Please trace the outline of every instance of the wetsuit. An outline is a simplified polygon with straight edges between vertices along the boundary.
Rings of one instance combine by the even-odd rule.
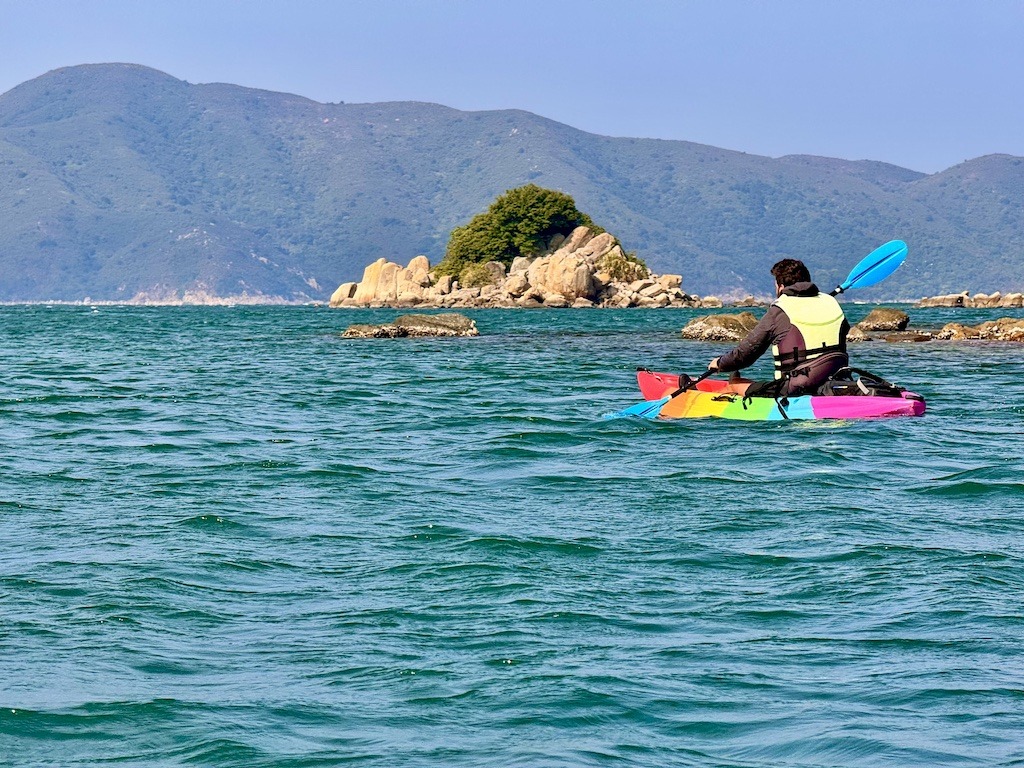
[[[775,365],[775,382],[754,382],[747,390],[747,396],[776,396],[812,394],[836,371],[849,364],[846,341],[850,326],[838,302],[831,296],[820,293],[816,285],[809,282],[800,282],[786,287],[754,328],[737,347],[719,359],[718,368],[724,372],[735,371],[749,367],[771,346]]]

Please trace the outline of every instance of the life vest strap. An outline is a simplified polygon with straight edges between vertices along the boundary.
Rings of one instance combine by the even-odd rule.
[[[782,370],[832,354],[847,354],[846,344],[824,345],[810,350],[802,350],[795,348],[789,352],[780,352],[773,357],[776,370]]]

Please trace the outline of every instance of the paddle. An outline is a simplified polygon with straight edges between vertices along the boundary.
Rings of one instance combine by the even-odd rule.
[[[893,240],[877,248],[861,260],[851,271],[847,279],[833,290],[829,295],[836,296],[851,288],[862,288],[876,284],[891,275],[906,259],[908,252],[908,246],[901,240]]]

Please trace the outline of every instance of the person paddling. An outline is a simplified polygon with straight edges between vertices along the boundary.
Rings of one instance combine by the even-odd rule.
[[[746,397],[778,397],[812,394],[835,372],[848,365],[847,338],[850,326],[840,305],[831,295],[821,293],[812,281],[807,267],[800,260],[784,259],[772,266],[771,273],[775,279],[777,299],[743,341],[729,352],[710,361],[708,371],[736,372],[730,379],[729,390]],[[754,363],[771,346],[775,367],[775,381],[754,381],[740,378],[738,372]]]

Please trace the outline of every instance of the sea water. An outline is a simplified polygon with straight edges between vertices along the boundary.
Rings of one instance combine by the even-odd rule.
[[[391,320],[395,311],[332,311],[320,307],[0,307],[0,764],[14,766],[154,765],[281,766],[1003,766],[1024,764],[1024,354],[1020,345],[869,342],[852,347],[855,362],[927,397],[925,418],[855,422],[749,423],[699,420],[668,423],[603,417],[637,401],[635,366],[696,374],[728,345],[682,341],[678,331],[698,310],[474,311],[480,338],[345,340],[347,324]],[[915,326],[980,321],[1021,310],[911,310]],[[869,308],[850,307],[854,322]]]

